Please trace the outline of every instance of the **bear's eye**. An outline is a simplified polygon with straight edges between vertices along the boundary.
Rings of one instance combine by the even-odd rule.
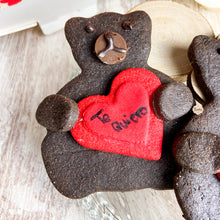
[[[95,32],[95,27],[92,25],[88,25],[85,27],[85,31],[88,33],[92,33]]]
[[[125,30],[132,30],[133,26],[132,27],[132,22],[129,20],[125,21],[122,23],[122,28]]]
[[[218,49],[216,50],[219,55],[220,55],[220,48],[216,48]]]

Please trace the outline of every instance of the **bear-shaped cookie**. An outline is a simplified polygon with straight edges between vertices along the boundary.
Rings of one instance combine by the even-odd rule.
[[[174,186],[177,197],[186,219],[220,219],[220,179],[218,179],[216,173],[220,172],[220,40],[215,39],[200,35],[194,38],[189,48],[188,55],[193,67],[197,82],[203,93],[206,99],[203,112],[199,115],[194,115],[188,123],[184,127],[178,136],[173,147],[173,152],[176,159],[181,168],[179,173],[175,176],[175,184]]]
[[[42,143],[42,155],[47,172],[52,182],[59,192],[70,198],[80,198],[98,191],[126,191],[151,187],[157,189],[169,189],[173,188],[173,178],[176,172],[176,166],[172,154],[172,144],[175,136],[191,116],[191,110],[193,103],[193,98],[189,89],[181,83],[177,83],[166,75],[150,67],[147,62],[151,46],[151,21],[148,15],[142,11],[138,11],[132,13],[123,15],[116,13],[103,13],[90,18],[72,18],[66,23],[65,30],[66,37],[70,45],[74,57],[82,70],[81,74],[66,84],[57,94],[46,97],[40,104],[36,113],[36,117],[39,123],[47,128],[48,132]],[[159,120],[163,121],[163,127],[162,154],[160,159],[156,160],[150,160],[136,157],[90,149],[80,145],[73,137],[70,132],[77,122],[80,112],[77,104],[82,100],[91,96],[100,95],[108,96],[113,82],[120,72],[128,70],[142,69],[145,73],[149,72],[155,76],[161,84],[155,92],[150,105],[154,106],[154,110]],[[138,139],[136,148],[138,149]]]

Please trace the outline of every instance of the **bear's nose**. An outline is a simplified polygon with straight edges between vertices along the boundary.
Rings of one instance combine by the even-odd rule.
[[[121,62],[125,59],[127,52],[129,48],[127,47],[125,39],[119,34],[115,32],[113,32],[107,31],[99,36],[96,41],[95,46],[95,52],[97,56],[103,63],[108,64],[116,64]]]

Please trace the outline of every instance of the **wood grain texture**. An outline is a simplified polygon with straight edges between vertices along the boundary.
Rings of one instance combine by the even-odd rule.
[[[211,27],[206,19],[199,13],[190,8],[180,4],[169,1],[147,1],[134,7],[131,11],[138,10],[143,10],[149,14],[151,18],[152,22],[152,45],[151,52],[149,58],[149,65],[171,76],[176,76],[188,74],[192,69],[187,54],[187,50],[194,37],[200,34],[206,35],[211,37],[214,35]]]
[[[43,164],[40,147],[43,138],[46,132],[35,120],[35,113],[38,105],[45,96],[55,93],[69,80],[71,75],[75,75],[79,73],[79,69],[72,56],[71,51],[62,31],[49,36],[43,36],[39,28],[34,28],[28,30],[6,36],[0,38],[0,103],[1,107],[0,130],[0,204],[0,219],[72,219],[76,220],[105,219],[177,219],[182,219],[182,213],[178,205],[173,191],[156,191],[151,189],[147,189],[131,192],[122,193],[116,192],[97,193],[85,198],[78,200],[74,200],[68,199],[59,194],[50,182]],[[124,13],[137,4],[143,2],[143,0],[115,0],[107,1],[97,0],[97,8],[99,12],[108,11],[115,11]],[[220,13],[207,10],[197,4],[192,0],[185,0],[184,3],[195,10],[201,12],[208,20],[214,31],[215,35],[220,34]]]

